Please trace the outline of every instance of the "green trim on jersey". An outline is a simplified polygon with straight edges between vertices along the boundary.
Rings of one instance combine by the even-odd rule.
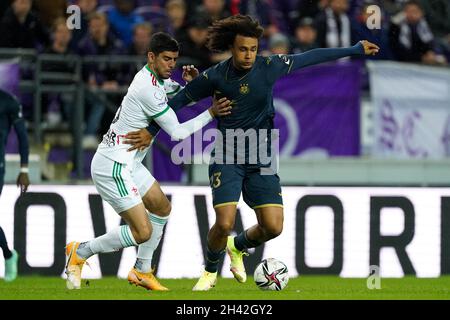
[[[167,112],[170,108],[168,105],[167,108],[153,116],[152,115],[152,119],[154,119],[162,115]]]
[[[177,89],[176,89],[171,92],[167,93],[167,95],[169,95],[177,93],[181,88],[181,86],[178,86]]]
[[[148,63],[145,67],[157,80],[160,85],[163,85],[164,84],[163,80],[160,80],[159,78],[153,70],[149,68],[151,67],[148,66]]]

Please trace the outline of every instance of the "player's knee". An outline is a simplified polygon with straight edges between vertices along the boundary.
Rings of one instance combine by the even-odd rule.
[[[151,231],[150,227],[146,226],[144,226],[138,230],[135,231],[134,235],[136,243],[140,244],[150,239],[151,235]]]
[[[227,222],[224,222],[220,223],[216,223],[216,231],[222,236],[228,236],[231,232],[232,231],[234,226],[233,223]]]
[[[266,238],[271,239],[278,237],[282,232],[283,228],[283,225],[281,224],[279,225],[273,225],[263,227]]]
[[[161,216],[165,216],[165,217],[170,215],[172,208],[171,203],[167,201],[167,203],[165,203],[162,207],[160,211],[161,211]]]
[[[144,203],[147,210],[157,215],[162,217],[166,217],[170,215],[172,208],[171,204],[168,200],[159,202],[156,205],[151,203],[150,201],[146,200]]]

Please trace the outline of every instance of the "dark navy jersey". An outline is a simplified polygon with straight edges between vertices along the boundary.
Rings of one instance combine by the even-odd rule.
[[[304,53],[287,55],[274,55],[267,57],[257,56],[254,64],[250,70],[237,70],[233,65],[231,58],[213,66],[202,73],[169,101],[169,106],[176,111],[182,107],[194,101],[198,101],[209,96],[214,96],[218,98],[225,97],[232,101],[232,109],[230,115],[218,118],[218,128],[225,138],[227,129],[233,130],[240,129],[246,131],[253,128],[257,133],[263,133],[262,129],[272,129],[274,113],[273,98],[273,87],[278,78],[300,68],[349,56],[364,55],[363,45],[359,43],[349,48],[326,48],[314,49]],[[159,131],[159,127],[153,123],[147,129],[154,135]],[[270,145],[270,133],[267,137]]]
[[[9,132],[12,126],[14,127],[19,139],[19,150],[21,157],[21,164],[28,164],[28,145],[27,134],[22,113],[21,104],[13,96],[2,90],[0,90],[0,170],[4,170],[5,149]]]
[[[233,67],[231,58],[212,67],[202,73],[185,87],[186,95],[191,101],[197,101],[209,96],[213,96],[217,98],[226,97],[232,102],[232,111],[230,115],[218,118],[218,128],[222,135],[223,146],[222,151],[225,158],[228,154],[228,161],[237,162],[237,157],[240,155],[245,163],[249,163],[249,153],[256,156],[254,164],[259,163],[259,148],[263,146],[260,142],[269,142],[265,145],[264,155],[270,156],[270,131],[273,127],[274,108],[273,103],[273,86],[278,78],[289,73],[292,69],[293,60],[287,56],[275,56],[266,57],[258,56],[252,68],[246,71],[240,71]],[[172,108],[177,109],[182,105],[186,104],[186,100],[181,96],[176,96],[168,103]],[[216,143],[216,155],[220,146]],[[238,150],[238,146],[244,145],[244,149]],[[242,129],[241,133],[235,130]]]
[[[231,58],[216,65],[205,71],[185,87],[186,96],[193,101],[197,101],[209,96],[214,96],[218,98],[225,97],[232,101],[232,113],[227,116],[218,118],[218,127],[221,131],[227,129],[241,129],[245,130],[249,129],[270,128],[269,122],[274,117],[273,96],[273,87],[277,79],[282,76],[287,74],[292,70],[293,60],[287,56],[277,56],[265,57],[257,56],[256,60],[252,68],[248,71],[240,71],[233,67]],[[186,103],[182,96],[176,96],[168,103],[172,108],[178,109],[180,105]]]

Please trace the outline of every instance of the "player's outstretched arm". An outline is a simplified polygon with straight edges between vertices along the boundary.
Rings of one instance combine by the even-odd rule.
[[[126,136],[125,144],[130,144],[131,146],[127,151],[132,151],[136,149],[141,151],[150,146],[153,139],[153,137],[147,129],[148,128],[144,128],[137,131],[129,132]],[[216,99],[213,100],[213,104],[211,108],[209,108],[213,110],[211,112],[216,116],[226,116],[231,114],[231,108],[232,110],[231,101],[224,97],[218,100]]]
[[[206,125],[213,120],[213,118],[225,113],[226,115],[231,113],[230,101],[225,98],[221,98],[217,103],[213,103],[213,106],[196,117],[186,122],[180,124],[176,115],[174,111],[170,107],[168,111],[154,119],[161,127],[165,131],[170,135],[173,140],[180,141],[186,138],[192,134],[196,131],[202,128]]]
[[[363,40],[351,47],[345,48],[323,48],[313,49],[304,53],[296,54],[288,56],[293,59],[293,64],[291,70],[295,70],[300,68],[309,66],[325,62],[332,61],[342,58],[350,56],[355,56],[374,55],[378,53],[380,49],[377,45],[365,40]]]

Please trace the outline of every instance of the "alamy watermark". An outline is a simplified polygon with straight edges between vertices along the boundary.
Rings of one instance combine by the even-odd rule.
[[[79,29],[77,30],[81,29],[81,10],[79,6],[77,5],[71,5],[67,8],[66,12],[69,16],[66,21],[67,28],[70,30]]]
[[[369,276],[367,279],[367,287],[369,290],[380,289],[381,289],[381,280],[379,266],[375,265],[371,265],[369,270]]]
[[[381,17],[382,19],[381,8],[377,5],[370,5],[366,7],[366,12],[369,16],[366,21],[366,25],[368,29],[372,30],[377,29],[377,30],[381,29]]]
[[[255,129],[251,128],[246,130],[240,129],[228,129],[220,130],[212,128],[205,130],[198,130],[192,135],[177,144],[172,148],[171,155],[171,159],[174,164],[210,164],[214,163],[219,164],[240,164],[259,165],[262,175],[272,175],[278,173],[279,135],[279,129]]]

